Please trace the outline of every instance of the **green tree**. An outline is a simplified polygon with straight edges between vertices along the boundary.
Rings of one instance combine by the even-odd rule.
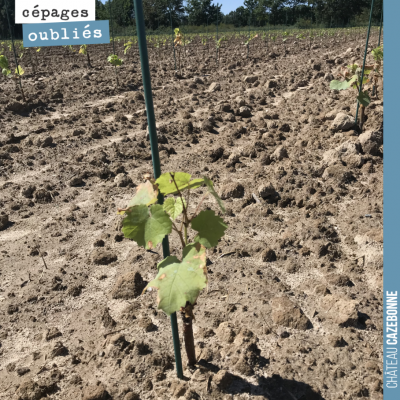
[[[249,16],[248,23],[248,24],[253,25],[254,25],[254,13],[255,9],[259,6],[259,0],[244,0],[244,5],[247,10],[248,16]]]
[[[317,21],[323,23],[327,26],[334,25],[332,26],[338,25],[342,26],[348,24],[356,17],[362,13],[364,9],[370,7],[371,1],[369,0],[312,0],[310,2],[314,8]]]
[[[0,0],[0,39],[11,39],[10,34],[5,5],[6,5],[6,0]],[[11,25],[13,32],[15,38],[20,39],[22,38],[22,24],[15,24],[15,0],[7,0],[7,8]]]
[[[133,26],[134,16],[134,9],[132,0],[109,0],[104,3],[104,8],[99,12],[108,17],[108,19],[112,19],[114,24],[121,27]],[[112,15],[110,18],[110,7]]]
[[[234,25],[236,27],[245,26],[248,24],[249,16],[248,10],[245,7],[241,6],[234,11],[227,15],[232,16]]]
[[[145,18],[145,22],[146,26],[150,29],[155,29],[163,27],[170,27],[170,18],[172,18],[173,27],[179,26],[182,20],[184,15],[184,11],[183,0],[143,0],[143,7]]]
[[[188,0],[186,5],[185,10],[188,15],[188,20],[189,24],[198,25],[206,25],[208,21],[208,23],[215,23],[217,19],[221,22],[223,18],[223,14],[221,11],[221,5],[216,5],[212,4],[211,0]]]
[[[108,20],[109,18],[109,14],[108,10],[105,5],[100,0],[96,0],[96,11],[95,16],[96,14],[96,20]]]

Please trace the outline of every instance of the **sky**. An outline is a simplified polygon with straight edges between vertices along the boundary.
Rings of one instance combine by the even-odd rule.
[[[243,0],[221,0],[216,2],[219,4],[223,4],[222,5],[221,11],[225,14],[229,14],[228,13],[235,10],[239,7],[243,5]]]
[[[243,5],[243,1],[245,0],[221,0],[217,1],[214,1],[215,4],[222,4],[222,6],[221,10],[224,14],[228,14],[228,13],[237,9],[238,7]],[[105,0],[100,0],[104,3],[105,3]]]

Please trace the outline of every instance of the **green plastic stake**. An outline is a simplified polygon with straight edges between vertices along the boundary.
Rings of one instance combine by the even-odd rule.
[[[171,30],[172,36],[172,44],[173,48],[174,58],[175,71],[177,70],[176,59],[175,49],[174,40],[174,34],[172,22],[172,18],[171,5],[169,5],[170,17]]]
[[[249,16],[248,25],[248,38],[249,40],[251,35],[250,32],[250,18]],[[247,54],[246,58],[248,59],[249,55],[249,43],[248,41],[247,48]]]
[[[19,77],[19,83],[21,92],[24,102],[26,102],[26,100],[22,86],[20,74],[19,69],[19,63],[18,63],[15,49],[14,40],[13,30],[11,26],[10,21],[8,10],[8,2],[9,1],[5,0],[5,9],[7,17],[10,33],[12,41],[12,46],[14,55],[14,59],[16,64],[16,70]]]
[[[159,159],[158,144],[154,110],[151,86],[151,82],[149,65],[146,38],[142,0],[134,0],[135,13],[136,19],[138,41],[141,65],[143,83],[148,124],[150,141],[154,175],[156,180],[161,174],[160,157]],[[171,323],[177,374],[178,378],[183,379],[183,374],[178,327],[176,313],[172,313],[170,317]],[[170,255],[168,237],[165,237],[162,243],[164,259]],[[159,194],[159,204],[163,204],[163,196]]]
[[[114,39],[113,22],[112,13],[111,4],[111,0],[109,3],[110,23],[111,21],[111,31],[113,47],[113,54],[115,54],[115,48]]]
[[[219,14],[218,10],[218,6],[219,6],[217,2],[217,15],[216,30],[216,38],[218,43],[218,14]],[[216,51],[216,61],[218,64],[218,50],[219,50],[217,46]]]
[[[378,47],[380,46],[381,39],[381,35],[383,19],[383,5],[382,3],[381,16],[380,28],[379,32]],[[372,94],[373,97],[375,94],[375,92],[376,88],[374,83]]]
[[[112,10],[111,5],[111,1],[109,1],[109,11],[110,15],[111,29],[112,38],[113,48],[113,53],[115,56],[115,43],[114,36],[113,25]],[[119,86],[118,81],[118,74],[117,69],[115,64],[114,66],[117,83],[117,86]]]
[[[364,76],[365,65],[368,48],[369,38],[372,19],[374,0],[372,0],[371,3],[371,7],[369,23],[367,37],[363,62],[362,72],[361,77],[361,81],[359,91],[359,95],[361,94],[362,88],[362,84]],[[357,123],[358,118],[359,106],[360,104],[357,100],[357,107],[355,119],[355,123]]]

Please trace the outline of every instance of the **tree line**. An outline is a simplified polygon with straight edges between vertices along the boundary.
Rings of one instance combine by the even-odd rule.
[[[240,27],[249,26],[261,27],[268,25],[295,25],[306,28],[316,24],[327,27],[340,27],[368,22],[371,0],[244,0],[243,5],[225,15],[221,11],[221,4],[216,3],[212,0],[187,0],[184,4],[184,0],[143,0],[143,5],[146,29],[155,30],[187,25],[192,26],[204,26],[219,23]],[[106,0],[105,4],[101,0],[96,0],[96,20],[110,20],[115,27],[127,28],[135,26],[134,0]],[[0,38],[10,38],[9,27],[5,10],[6,3],[10,18],[11,28],[17,38],[22,38],[22,26],[14,23],[15,0],[0,0]],[[383,0],[375,0],[373,12],[373,23],[379,23],[381,14]]]
[[[187,0],[184,5],[183,0],[143,0],[146,27],[153,30],[163,27],[174,26],[184,25],[197,26],[204,26],[217,23],[231,24],[236,27],[273,25],[308,25],[317,24],[329,27],[346,26],[352,23],[368,22],[371,0],[244,0],[243,5],[225,15],[221,11],[221,4],[215,3],[211,0]],[[107,0],[104,5],[100,0],[96,0],[97,4],[96,12],[99,19],[110,19],[110,12],[117,25],[122,26],[134,25],[134,8],[132,0]],[[373,14],[374,23],[379,23],[383,0],[375,0]]]

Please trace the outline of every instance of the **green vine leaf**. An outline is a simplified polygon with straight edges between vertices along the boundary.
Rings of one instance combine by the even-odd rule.
[[[157,269],[159,270],[162,268],[164,268],[173,263],[180,263],[180,260],[175,256],[167,256],[164,260],[159,263],[158,262]]]
[[[183,209],[182,199],[180,198],[174,199],[176,198],[170,197],[172,198],[167,198],[164,202],[163,207],[164,211],[170,216],[172,220],[174,220],[182,213]],[[186,203],[185,201],[185,205],[186,207]]]
[[[79,52],[79,54],[87,55],[87,45],[83,44],[85,45],[81,45]]]
[[[130,208],[134,206],[140,205],[144,205],[148,206],[155,203],[157,201],[158,191],[157,187],[151,183],[148,179],[145,183],[138,185],[136,193],[128,205],[127,209],[122,209],[118,210],[118,214],[123,215]]]
[[[117,55],[110,55],[109,57],[108,55],[107,61],[111,63],[112,65],[117,66],[121,66],[123,62],[122,58],[121,60]]]
[[[125,236],[126,237],[135,241],[138,245],[149,249],[153,248],[162,241],[164,237],[172,232],[172,222],[169,217],[165,212],[162,205],[155,204],[150,207],[150,213],[147,205],[139,205],[129,208],[126,212],[126,217],[123,221],[123,226],[122,231]]]
[[[370,104],[371,100],[367,92],[361,92],[357,98],[357,99],[362,106],[366,107]]]
[[[369,80],[368,76],[364,76],[363,79],[363,84],[365,84],[369,82]],[[361,78],[360,79],[361,81]]]
[[[187,189],[195,189],[202,186],[205,183],[203,178],[198,178],[191,180]]]
[[[222,218],[216,215],[214,211],[210,210],[204,210],[206,211],[201,211],[197,217],[192,220],[191,226],[194,230],[198,232],[197,236],[194,239],[195,242],[198,242],[207,248],[211,248],[217,246],[218,242],[224,234],[227,227]]]
[[[24,73],[25,72],[21,66],[18,66],[15,70],[15,74],[19,75],[23,75]]]
[[[163,195],[174,194],[178,193],[177,186],[180,192],[189,189],[194,189],[199,187],[204,184],[204,180],[200,178],[190,181],[191,175],[187,173],[180,172],[173,173],[175,183],[170,172],[161,175],[156,181],[160,191]]]
[[[350,72],[354,74],[358,68],[358,64],[351,64],[346,67],[348,68]]]
[[[7,57],[3,55],[0,55],[0,68],[9,70],[9,65]]]
[[[330,89],[335,90],[344,90],[348,89],[351,85],[350,81],[343,81],[343,82],[336,80],[334,80],[330,82]]]
[[[216,192],[214,188],[213,183],[211,180],[206,177],[204,177],[204,183],[205,183],[207,187],[209,192],[213,195],[222,211],[224,214],[226,211],[222,200]]]
[[[381,61],[383,58],[383,50],[382,46],[380,46],[372,50],[372,52],[371,52],[375,61]]]
[[[155,279],[148,284],[144,290],[145,291],[149,288],[154,288],[158,290],[158,295],[157,300],[159,309],[161,309],[168,315],[178,311],[188,302],[193,305],[196,301],[201,290],[206,287],[207,282],[206,261],[206,249],[198,243],[187,245],[183,250],[183,257],[182,262],[175,262],[171,263],[167,262],[163,268],[159,268],[159,271]]]

